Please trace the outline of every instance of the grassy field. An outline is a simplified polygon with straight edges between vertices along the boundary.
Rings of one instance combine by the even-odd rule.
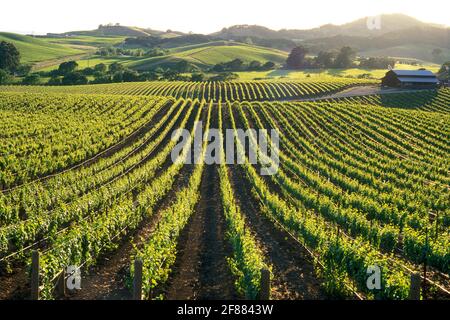
[[[47,60],[56,59],[63,57],[85,53],[88,49],[84,48],[76,48],[69,46],[49,42],[28,36],[10,33],[0,32],[0,41],[5,41],[13,43],[18,49],[21,54],[21,63],[33,63]]]
[[[382,78],[385,74],[387,70],[385,69],[371,69],[352,68],[348,69],[312,69],[299,71],[293,70],[277,70],[265,71],[243,72],[237,72],[241,80],[270,79],[285,79],[300,80],[309,77],[314,79],[318,78],[326,80],[331,80],[337,77],[357,77],[364,74],[368,74],[370,77],[378,79]],[[412,70],[416,70],[420,68],[425,68],[433,72],[437,72],[441,66],[433,64],[414,65],[406,64],[397,64],[395,68],[397,69]]]
[[[83,69],[88,67],[92,67],[98,64],[102,63],[108,65],[117,62],[125,65],[129,65],[128,64],[136,61],[141,58],[135,57],[104,57],[96,55],[93,55],[76,61],[79,65],[79,69]],[[58,68],[58,65],[52,65],[41,68],[40,67],[39,71],[50,71]]]
[[[43,41],[53,44],[69,45],[82,46],[102,47],[111,46],[121,43],[126,37],[115,36],[107,37],[79,36],[70,36],[72,37],[60,38],[51,38],[53,37],[45,38],[39,38]]]

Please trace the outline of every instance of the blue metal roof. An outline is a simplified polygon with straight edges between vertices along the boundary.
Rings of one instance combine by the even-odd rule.
[[[437,83],[439,82],[437,78],[435,76],[434,78],[428,77],[424,78],[416,77],[400,77],[397,79],[401,82],[405,82],[424,83]]]
[[[391,70],[399,77],[436,77],[435,74],[428,70]]]

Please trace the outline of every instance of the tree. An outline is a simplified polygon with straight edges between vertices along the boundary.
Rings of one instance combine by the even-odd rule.
[[[235,73],[227,72],[226,73],[222,73],[218,75],[211,78],[210,77],[210,81],[228,81],[235,80],[239,78],[239,75]]]
[[[269,61],[265,63],[262,67],[263,70],[271,70],[275,68],[275,63],[271,61]]]
[[[438,77],[441,81],[442,80],[448,81],[450,78],[450,62],[447,62],[443,64],[438,73]]]
[[[95,65],[94,68],[95,72],[102,73],[106,73],[107,69],[107,68],[106,64],[102,63]]]
[[[97,84],[104,83],[111,83],[112,81],[112,79],[110,75],[106,74],[96,73],[95,78],[91,83]]]
[[[190,71],[190,67],[189,63],[185,60],[180,60],[182,61],[177,62],[174,68],[177,72],[182,73],[188,72]]]
[[[21,65],[17,68],[16,72],[18,76],[26,76],[31,72],[32,68],[32,66],[27,64],[25,65]]]
[[[450,72],[450,62],[445,62],[447,63],[444,63],[441,67],[439,71],[439,73],[446,72]]]
[[[20,64],[20,54],[14,44],[5,41],[1,41],[0,44],[0,69],[2,69],[8,72],[12,73],[16,71]]]
[[[251,61],[249,65],[249,69],[252,70],[259,70],[261,67],[261,62],[254,60],[256,61]]]
[[[11,77],[5,70],[1,69],[0,70],[0,84],[7,84],[11,79]]]
[[[125,82],[133,82],[138,81],[140,80],[139,73],[133,70],[125,70],[122,74],[122,80]]]
[[[242,67],[244,63],[241,59],[237,58],[228,63],[229,67],[230,70],[235,71],[241,70]]]
[[[88,83],[88,81],[87,77],[79,72],[71,72],[73,73],[66,74],[62,80],[62,84],[65,85],[83,85]]]
[[[152,81],[159,80],[160,76],[157,72],[153,71],[149,71],[140,74],[140,80],[143,81]]]
[[[353,50],[353,49],[347,46],[346,46],[342,48],[341,49],[335,61],[335,67],[338,68],[349,68],[353,66],[353,62],[355,54],[356,54]]]
[[[321,68],[332,68],[334,64],[334,62],[336,55],[334,52],[322,51],[320,51],[315,59],[315,63],[316,67]]]
[[[37,74],[29,74],[31,75],[27,75],[24,79],[23,77],[22,84],[25,85],[36,85],[40,83],[40,76]]]
[[[124,66],[116,62],[115,62],[109,66],[109,72],[113,74],[119,72],[123,71],[125,68]]]
[[[396,60],[391,58],[383,57],[371,57],[364,59],[364,58],[360,60],[360,68],[375,69],[386,69],[390,66],[391,68],[395,68]]]
[[[302,46],[298,46],[293,49],[292,50],[288,57],[286,61],[286,65],[288,69],[299,69],[305,66],[305,59],[307,52],[308,54],[308,49]]]
[[[225,67],[224,63],[219,63],[215,65],[212,69],[212,71],[218,72],[222,72],[225,71]]]
[[[92,76],[95,72],[93,68],[88,67],[84,69],[83,68],[82,73],[87,76]]]
[[[114,73],[112,78],[112,82],[117,83],[125,81],[123,79],[123,72],[117,72],[115,73]]]
[[[191,76],[191,81],[196,82],[200,82],[204,81],[205,76],[204,75],[203,73],[193,73]]]
[[[53,86],[61,85],[62,83],[61,78],[59,77],[52,77],[52,79],[51,77],[47,83],[49,85],[55,85]]]
[[[64,62],[59,65],[58,72],[61,75],[66,75],[72,73],[77,69],[78,65],[79,64],[75,61],[67,61],[69,62]]]
[[[179,74],[176,70],[168,69],[166,70],[165,70],[163,74],[163,78],[170,81],[176,80],[179,76]]]

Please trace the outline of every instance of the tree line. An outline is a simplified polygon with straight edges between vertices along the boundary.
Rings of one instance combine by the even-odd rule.
[[[264,64],[259,61],[255,60],[247,63],[238,58],[227,62],[218,63],[211,68],[211,72],[222,72],[245,71],[266,71],[274,69],[276,66],[274,62],[268,61]]]
[[[286,61],[286,69],[299,69],[322,68],[338,68],[343,69],[357,67],[371,69],[387,69],[389,66],[393,68],[395,67],[396,60],[391,58],[381,57],[360,58],[360,63],[356,65],[356,52],[351,47],[347,46],[342,47],[340,50],[326,51],[321,51],[315,56],[308,56],[309,52],[309,49],[303,46],[298,46],[291,51]]]

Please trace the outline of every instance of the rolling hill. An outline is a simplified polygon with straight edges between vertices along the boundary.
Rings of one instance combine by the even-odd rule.
[[[100,48],[101,47],[105,47],[118,45],[122,43],[127,37],[121,36],[96,36],[80,35],[78,36],[56,37],[51,37],[43,36],[39,37],[39,39],[49,43],[60,44],[64,46],[69,46],[78,47],[80,46],[85,47],[87,46]]]
[[[157,36],[165,38],[175,37],[177,36],[184,35],[184,33],[170,30],[165,31],[155,30],[148,28],[143,28],[130,26],[114,25],[109,24],[107,25],[99,25],[98,29],[83,31],[72,31],[64,33],[58,34],[49,33],[47,36],[52,37],[66,37],[79,36],[102,37],[138,37]]]
[[[210,67],[218,63],[230,61],[237,58],[247,62],[256,60],[262,62],[272,61],[276,63],[284,63],[288,54],[282,51],[266,48],[248,45],[229,42],[220,41],[201,45],[196,45],[177,48],[171,51],[167,56],[147,58],[132,62],[128,66],[138,70],[142,70],[159,67],[166,67],[183,60],[190,62],[191,64],[200,68]]]
[[[33,63],[47,60],[56,59],[68,56],[82,54],[87,51],[69,46],[47,42],[40,39],[29,36],[22,35],[11,33],[0,32],[0,41],[12,42],[17,48],[21,55],[21,63]]]
[[[62,35],[54,35],[57,36],[96,36],[100,37],[109,36],[121,36],[132,37],[147,36],[152,35],[148,32],[147,32],[142,29],[135,27],[124,26],[116,25],[99,25],[98,29],[86,31],[73,31],[61,34]]]

